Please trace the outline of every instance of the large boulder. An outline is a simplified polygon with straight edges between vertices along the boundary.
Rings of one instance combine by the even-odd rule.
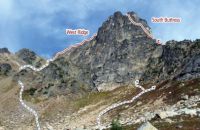
[[[142,124],[137,130],[159,130],[157,128],[153,126],[150,122],[146,122]]]
[[[3,127],[0,127],[0,130],[7,130]]]

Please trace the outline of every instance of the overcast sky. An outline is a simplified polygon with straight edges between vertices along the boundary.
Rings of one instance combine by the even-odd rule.
[[[129,11],[134,11],[142,18],[146,19],[153,32],[154,36],[164,41],[171,40],[178,40],[189,39],[193,40],[200,37],[200,7],[199,9],[200,1],[198,0],[128,0],[39,0],[0,0],[0,47],[7,47],[10,51],[15,52],[22,48],[28,48],[47,58],[51,57],[55,53],[63,49],[72,44],[79,42],[95,33],[105,20],[116,11],[120,11],[124,14]],[[176,17],[180,17],[183,21],[178,24],[161,24],[151,23],[151,17],[161,17],[159,16]],[[85,37],[83,36],[68,36],[64,33],[66,28],[84,28],[90,30],[90,35]]]

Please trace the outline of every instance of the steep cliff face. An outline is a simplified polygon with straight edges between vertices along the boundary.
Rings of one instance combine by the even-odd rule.
[[[95,87],[99,90],[111,90],[122,85],[126,85],[130,83],[134,79],[139,79],[143,72],[143,68],[147,65],[148,60],[151,56],[153,51],[156,49],[157,45],[154,40],[147,37],[147,36],[141,28],[141,27],[132,24],[126,15],[122,15],[121,12],[116,12],[115,14],[109,17],[107,21],[105,21],[99,29],[98,33],[95,39],[72,51],[69,56],[65,55],[63,58],[68,60],[74,66],[79,70],[77,75],[79,80],[88,83],[89,86]],[[147,25],[146,21],[138,17],[134,12],[130,12],[131,17],[137,22],[143,23],[146,28],[151,28]]]

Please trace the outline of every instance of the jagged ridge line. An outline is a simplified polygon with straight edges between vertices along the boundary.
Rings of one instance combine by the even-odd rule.
[[[94,39],[95,36],[96,38],[97,34],[96,33],[91,37],[89,38],[84,40],[81,42],[74,45],[72,45],[69,47],[64,49],[63,51],[56,53],[55,57],[52,59],[56,59],[59,55],[61,55],[71,49],[74,48],[78,47],[86,43],[87,42],[88,42]]]
[[[42,66],[39,68],[37,68],[31,65],[24,65],[19,68],[19,70],[22,70],[26,68],[30,68],[35,71],[40,71],[45,68],[49,65],[49,62],[51,62],[55,60],[57,57],[58,59],[58,56],[62,55],[68,51],[69,51],[73,48],[76,48],[85,44],[85,43],[90,41],[94,39],[97,35],[96,33],[91,37],[89,38],[84,40],[81,42],[74,45],[72,45],[69,47],[64,49],[63,51],[57,52],[53,58],[46,60],[46,64]]]
[[[145,93],[152,91],[156,89],[156,86],[152,86],[152,87],[148,89],[144,89],[143,87],[139,85],[139,80],[137,80],[136,79],[135,84],[136,87],[141,89],[143,91],[141,92],[135,96],[130,100],[127,100],[120,103],[115,103],[112,105],[108,107],[99,113],[98,117],[97,118],[97,128],[100,130],[104,129],[103,128],[103,126],[101,126],[101,116],[102,116],[108,112],[109,111],[125,104],[129,104],[133,102],[138,98],[144,94]]]
[[[145,28],[143,24],[135,22],[131,17],[129,14],[126,14],[131,22],[132,23],[137,26],[140,26],[142,29],[147,35],[148,36],[153,39],[152,33],[151,35],[148,30]]]

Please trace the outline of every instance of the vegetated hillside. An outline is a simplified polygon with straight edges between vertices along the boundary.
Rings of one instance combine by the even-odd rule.
[[[27,114],[23,117],[21,121],[17,120],[25,112],[22,108],[18,108],[18,93],[17,80],[20,79],[25,85],[24,99],[36,107],[40,114],[42,123],[47,122],[56,116],[57,118],[51,122],[53,127],[55,125],[57,129],[62,129],[67,121],[68,125],[64,128],[81,127],[94,128],[97,114],[102,110],[113,103],[130,99],[135,95],[141,91],[133,87],[134,80],[139,79],[145,88],[149,88],[153,84],[157,86],[156,90],[145,95],[137,100],[138,104],[135,103],[120,107],[112,111],[103,117],[103,124],[108,126],[112,119],[120,115],[120,122],[125,125],[124,129],[134,129],[140,125],[142,121],[133,122],[142,117],[146,118],[150,115],[158,115],[162,112],[178,109],[190,108],[194,108],[196,113],[199,106],[199,101],[192,99],[200,96],[199,80],[200,76],[200,40],[191,41],[189,40],[179,41],[169,41],[164,45],[158,45],[155,40],[148,37],[140,27],[131,23],[127,16],[120,12],[116,12],[105,21],[99,29],[97,35],[93,40],[86,43],[65,53],[64,55],[60,56],[47,67],[38,73],[30,69],[23,70],[19,72],[19,67],[18,62],[21,65],[29,64],[38,67],[45,63],[44,59],[38,56],[32,51],[24,48],[15,54],[10,53],[6,48],[0,49],[0,98],[2,99],[0,108],[1,112],[0,125],[6,126],[6,128],[11,129],[17,127],[21,128],[22,124],[28,127],[34,118]],[[155,118],[149,119],[157,128],[164,129],[174,121],[173,125],[177,126],[179,114],[165,124],[166,119]],[[142,23],[149,31],[150,28],[145,20],[139,17],[133,12],[129,12],[133,20]],[[190,128],[198,122],[185,125],[180,124],[186,128]],[[197,104],[193,106],[188,106],[188,102]],[[8,125],[10,120],[16,123]],[[199,119],[195,114],[194,120]],[[183,117],[183,121],[187,121],[185,117]],[[26,120],[26,123],[21,123]],[[198,125],[193,127],[198,128]],[[187,96],[187,98],[182,97]],[[6,119],[8,122],[4,121]]]

